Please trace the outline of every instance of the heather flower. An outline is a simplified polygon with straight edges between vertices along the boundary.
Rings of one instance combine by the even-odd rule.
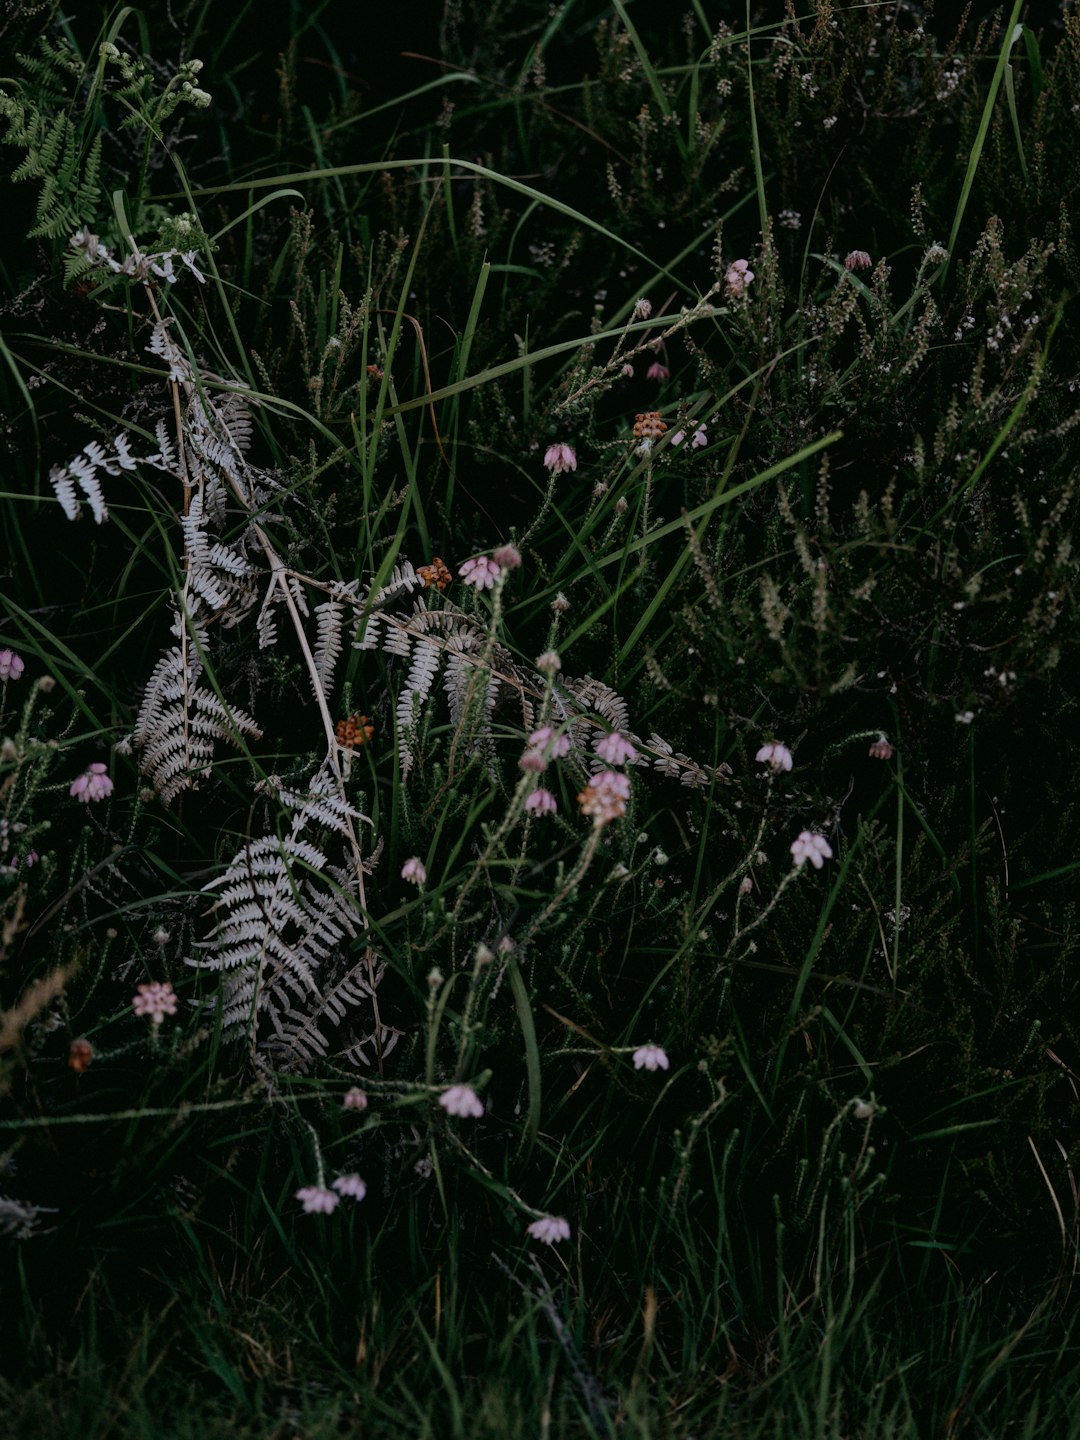
[[[577,797],[582,814],[592,818],[594,826],[602,826],[625,815],[626,803],[630,793],[629,779],[623,774],[606,769],[592,777],[585,788]]]
[[[868,269],[873,265],[870,255],[866,252],[861,250],[854,250],[845,257],[844,266],[847,271]]]
[[[535,665],[538,670],[546,674],[553,675],[561,671],[561,658],[557,652],[549,649],[536,657]]]
[[[823,835],[803,830],[790,847],[795,866],[799,869],[808,859],[816,870],[822,868],[824,859],[832,858],[832,849]]]
[[[564,734],[556,735],[550,726],[543,725],[529,735],[529,744],[538,748],[542,747],[551,757],[556,759],[561,758],[567,754],[570,748],[570,740],[568,735]]]
[[[166,1015],[174,1015],[177,1010],[178,1000],[169,982],[155,982],[139,985],[132,1001],[134,1013],[138,1016],[149,1015],[155,1027],[161,1024]]]
[[[772,742],[760,748],[755,757],[756,761],[769,763],[774,773],[791,770],[793,765],[793,758],[789,748],[777,742]]]
[[[500,567],[492,558],[485,556],[477,556],[466,560],[459,569],[459,577],[467,584],[479,589],[492,588],[500,573]]]
[[[484,1114],[484,1108],[482,1102],[471,1087],[461,1084],[452,1086],[439,1097],[439,1103],[449,1115],[461,1118],[478,1118]]]
[[[530,793],[526,798],[524,807],[527,812],[542,816],[555,813],[557,809],[557,803],[554,795],[546,789],[538,788]]]
[[[529,748],[520,756],[519,765],[524,772],[537,774],[541,773],[546,769],[547,763],[543,751],[536,748]]]
[[[728,268],[725,274],[725,282],[729,296],[735,298],[743,295],[755,277],[755,272],[750,270],[748,261],[740,259],[733,262]]]
[[[617,731],[599,738],[596,742],[594,748],[599,757],[610,765],[620,766],[637,758],[637,752],[635,747]]]
[[[868,753],[871,758],[882,760],[887,760],[891,759],[895,752],[894,748],[883,734],[879,739],[870,745]]]
[[[650,1071],[655,1071],[659,1069],[669,1070],[669,1059],[662,1047],[652,1044],[646,1044],[635,1050],[633,1056],[633,1062],[636,1069],[646,1069]]]
[[[366,1194],[366,1184],[358,1175],[354,1174],[340,1176],[333,1180],[332,1189],[340,1196],[352,1198],[358,1201],[363,1200]]]
[[[413,856],[406,860],[401,870],[401,878],[408,882],[422,887],[426,881],[426,869],[419,857]]]
[[[570,1238],[570,1227],[567,1221],[561,1217],[545,1216],[531,1223],[527,1228],[527,1233],[544,1244],[550,1245]]]
[[[508,543],[495,550],[491,558],[503,571],[520,567],[522,562],[521,554],[515,546]]]
[[[752,892],[753,886],[752,878],[748,875],[745,875],[740,883],[738,892],[740,896],[744,896]]]
[[[106,798],[113,792],[114,784],[107,774],[107,766],[100,762],[94,762],[89,766],[87,771],[78,777],[69,788],[69,795],[84,804]]]
[[[0,681],[6,684],[9,679],[19,680],[24,670],[25,663],[21,656],[9,648],[0,650]]]
[[[295,1192],[295,1198],[301,1202],[305,1213],[311,1214],[315,1213],[332,1214],[339,1202],[339,1196],[329,1189],[320,1185],[302,1187]]]
[[[576,455],[572,447],[565,443],[557,443],[547,447],[544,458],[544,465],[555,475],[566,472],[576,471],[577,465]]]
[[[621,375],[625,378],[632,378],[635,372],[633,365],[628,362],[623,364],[621,371]]]
[[[559,591],[551,602],[551,609],[557,616],[566,613],[570,607],[570,603],[564,593]]]
[[[77,1073],[84,1073],[89,1066],[93,1058],[93,1050],[88,1040],[80,1038],[71,1041],[67,1063],[70,1068]]]
[[[633,309],[633,318],[638,319],[649,319],[652,313],[652,303],[646,298],[639,298],[635,303]]]
[[[667,380],[670,376],[670,369],[658,361],[654,361],[649,366],[646,372],[646,379],[653,380],[659,382]]]
[[[708,444],[708,437],[704,421],[696,429],[691,440],[691,448],[699,448]],[[685,432],[679,429],[670,436],[670,443],[675,446],[682,444],[686,437]]]
[[[344,1109],[362,1111],[368,1107],[368,1097],[361,1088],[353,1086],[347,1091],[342,1102]]]

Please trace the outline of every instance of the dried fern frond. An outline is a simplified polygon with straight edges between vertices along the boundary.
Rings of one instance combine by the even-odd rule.
[[[198,948],[211,954],[189,959],[188,965],[223,974],[222,1023],[226,1038],[246,1037],[254,1049],[266,1049],[300,1068],[325,1051],[318,1027],[323,1019],[338,1027],[347,1010],[370,1003],[378,977],[361,980],[355,966],[342,971],[349,945],[357,935],[361,919],[359,877],[351,861],[350,821],[367,819],[336,794],[336,782],[324,764],[304,792],[278,788],[288,832],[260,837],[242,846],[225,872],[203,888],[217,897],[210,913],[217,917],[210,939]],[[332,864],[325,846],[327,837],[346,838],[341,865]]]

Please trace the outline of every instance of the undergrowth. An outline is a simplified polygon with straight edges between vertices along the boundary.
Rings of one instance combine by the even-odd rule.
[[[223,13],[184,3],[67,17],[51,2],[12,11],[0,100],[11,180],[1,328],[7,549],[0,607],[0,1190],[6,1414],[13,1432],[156,1435],[457,1435],[994,1436],[1076,1433],[1077,1098],[1075,679],[1077,156],[1080,14],[896,4],[747,7],[697,3],[674,20],[630,4],[448,1],[438,27],[384,14],[370,37],[337,1]]]

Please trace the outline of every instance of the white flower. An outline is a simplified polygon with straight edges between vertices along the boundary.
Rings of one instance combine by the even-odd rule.
[[[561,670],[561,658],[557,652],[549,649],[537,657],[535,663],[537,669],[546,674],[553,675]]]
[[[633,1054],[633,1061],[636,1069],[646,1069],[653,1072],[658,1069],[669,1070],[669,1058],[662,1047],[652,1044],[646,1044],[635,1050]]]
[[[769,763],[774,773],[781,771],[791,771],[793,764],[793,758],[789,748],[777,742],[772,742],[761,747],[755,757],[756,761]]]
[[[570,1227],[567,1221],[561,1217],[545,1216],[529,1224],[527,1228],[527,1233],[544,1244],[550,1245],[570,1238]]]
[[[649,319],[652,313],[652,304],[648,299],[643,297],[638,299],[635,303],[633,309],[633,317],[646,320]]]
[[[332,1214],[339,1202],[339,1197],[331,1190],[323,1186],[308,1186],[298,1189],[295,1193],[295,1198],[301,1202],[305,1213],[317,1213]]]
[[[808,859],[816,870],[822,868],[824,859],[832,858],[833,853],[825,837],[820,834],[803,830],[790,847],[795,866],[799,869]]]
[[[357,1174],[350,1174],[337,1177],[332,1183],[332,1188],[338,1195],[352,1198],[358,1201],[364,1199],[366,1192],[366,1184]]]
[[[484,1114],[483,1104],[472,1088],[465,1085],[453,1085],[439,1097],[439,1103],[449,1115],[461,1118],[478,1118]]]

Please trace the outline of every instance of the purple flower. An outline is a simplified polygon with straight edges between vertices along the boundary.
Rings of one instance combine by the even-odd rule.
[[[295,1192],[295,1198],[301,1202],[305,1213],[311,1214],[315,1213],[332,1214],[339,1202],[339,1196],[329,1189],[320,1185],[302,1187]]]
[[[107,774],[107,766],[100,762],[94,762],[72,784],[69,789],[69,795],[84,804],[106,798],[113,792],[114,784]]]
[[[670,372],[668,368],[659,361],[655,361],[647,367],[646,376],[647,379],[659,382],[667,380],[670,376]]]
[[[154,982],[139,985],[132,1002],[134,1013],[138,1016],[149,1015],[155,1027],[161,1024],[166,1015],[175,1015],[178,1001],[169,982]]]
[[[777,742],[772,742],[761,747],[754,758],[759,762],[768,762],[774,773],[791,770],[793,765],[793,758],[789,748]]]
[[[554,795],[546,789],[538,788],[530,793],[526,798],[524,807],[527,812],[542,816],[555,813],[557,809],[557,803]]]
[[[632,744],[616,731],[600,737],[596,742],[594,748],[598,756],[607,763],[611,765],[620,766],[629,761],[636,759],[638,753]]]
[[[890,744],[885,736],[881,735],[879,739],[870,745],[868,753],[871,758],[882,760],[890,760],[895,752],[894,747]]]
[[[461,1118],[478,1118],[484,1114],[484,1108],[482,1102],[471,1087],[459,1084],[450,1087],[439,1098],[439,1103],[449,1115]]]
[[[401,870],[401,878],[418,886],[423,886],[426,880],[426,870],[421,860],[414,856],[406,860]]]
[[[816,870],[822,868],[824,859],[832,858],[833,853],[825,837],[818,833],[803,830],[791,845],[790,850],[796,867],[800,868],[808,859]]]
[[[9,648],[0,650],[0,681],[6,684],[9,679],[19,680],[24,670],[25,663],[21,656]]]
[[[570,1238],[570,1226],[563,1217],[545,1216],[532,1222],[527,1228],[527,1233],[544,1244],[550,1245]]]
[[[332,1183],[332,1189],[337,1195],[352,1198],[358,1201],[363,1200],[366,1194],[366,1184],[358,1175],[354,1174],[338,1176]]]
[[[467,584],[479,589],[492,588],[500,573],[500,566],[488,556],[478,556],[466,560],[459,569],[459,577]]]
[[[854,250],[845,257],[844,266],[847,271],[860,270],[871,268],[872,262],[870,255],[866,252],[861,250]]]
[[[555,475],[565,472],[576,471],[577,465],[576,455],[570,444],[560,443],[550,445],[547,449],[544,458],[544,465]]]
[[[368,1098],[363,1090],[354,1086],[347,1091],[342,1102],[344,1109],[362,1111],[368,1107]]]
[[[521,756],[519,762],[520,768],[528,773],[541,773],[546,769],[547,763],[543,751],[536,748],[529,748]]]

